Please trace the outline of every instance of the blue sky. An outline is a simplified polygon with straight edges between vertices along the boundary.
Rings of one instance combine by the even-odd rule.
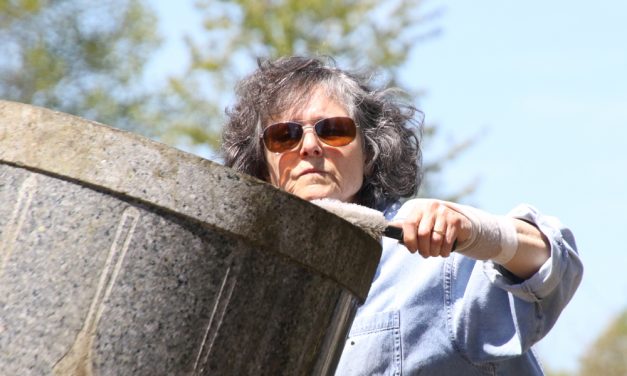
[[[574,231],[586,269],[581,287],[551,333],[537,346],[541,357],[551,368],[574,369],[582,352],[616,314],[627,307],[627,247],[619,236],[625,231],[627,204],[627,25],[624,21],[627,3],[615,1],[513,1],[478,0],[470,2],[429,2],[429,6],[446,6],[441,20],[442,36],[418,48],[409,76],[413,77],[428,91],[421,104],[428,121],[436,122],[450,139],[459,140],[485,128],[487,134],[445,172],[444,186],[479,178],[478,191],[469,200],[490,212],[504,213],[518,202],[531,203],[544,212],[556,215]]]
[[[403,75],[411,85],[426,91],[419,104],[428,122],[438,124],[439,136],[428,150],[427,161],[452,144],[482,132],[483,136],[462,156],[447,166],[440,182],[444,191],[478,179],[478,190],[465,201],[495,213],[504,213],[520,202],[530,203],[544,212],[557,216],[574,231],[586,270],[581,287],[551,333],[538,346],[539,355],[550,368],[573,370],[583,352],[617,314],[627,307],[627,247],[621,236],[625,231],[627,207],[627,39],[627,3],[618,1],[541,0],[515,1],[491,0],[459,1],[434,0],[425,2],[425,9],[441,8],[444,12],[434,23],[442,28],[442,35],[418,45]],[[180,39],[183,33],[194,34],[200,23],[192,8],[192,2],[151,1],[160,16],[161,30],[167,43],[152,65],[153,76],[178,71],[185,66],[186,58]]]

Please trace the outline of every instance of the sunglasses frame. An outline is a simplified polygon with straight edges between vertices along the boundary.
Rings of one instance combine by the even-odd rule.
[[[272,153],[280,154],[294,149],[301,143],[304,137],[304,128],[312,128],[317,138],[326,145],[334,147],[340,147],[345,146],[353,142],[357,137],[357,130],[359,127],[352,118],[345,116],[333,116],[316,120],[312,125],[306,125],[298,121],[293,121],[293,120],[274,123],[269,125],[264,128],[259,136],[265,148]],[[301,129],[301,134],[299,140],[291,147],[284,150],[274,151],[270,149],[266,143],[265,136],[267,130],[274,126],[280,125],[281,124],[293,124],[298,125]],[[317,126],[332,119],[349,119],[354,128],[354,134],[350,140],[347,143],[339,145],[334,145],[328,142],[319,134]]]

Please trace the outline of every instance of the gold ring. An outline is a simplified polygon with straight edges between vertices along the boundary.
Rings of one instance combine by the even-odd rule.
[[[432,232],[439,234],[442,236],[445,236],[445,232],[441,230],[439,230],[433,229]]]

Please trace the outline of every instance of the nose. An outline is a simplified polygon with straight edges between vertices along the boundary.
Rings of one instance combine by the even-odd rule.
[[[303,126],[303,135],[302,144],[300,149],[300,153],[301,157],[315,156],[317,157],[322,156],[322,147],[321,142],[318,138],[316,134],[313,126]]]

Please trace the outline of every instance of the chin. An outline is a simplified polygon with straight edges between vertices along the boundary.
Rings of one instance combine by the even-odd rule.
[[[303,192],[299,192],[293,193],[297,196],[308,201],[325,198],[328,199],[334,199],[339,200],[345,202],[353,202],[353,196],[347,199],[337,192],[311,191],[305,191]]]
[[[317,199],[328,198],[335,198],[324,194],[308,194],[302,193],[304,194],[294,194],[297,196],[305,200],[309,201]]]

